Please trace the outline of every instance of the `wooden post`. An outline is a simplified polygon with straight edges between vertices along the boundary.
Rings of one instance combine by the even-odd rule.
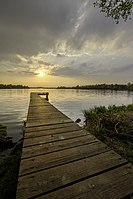
[[[46,100],[48,101],[49,100],[48,97],[49,93],[47,91],[46,96]]]

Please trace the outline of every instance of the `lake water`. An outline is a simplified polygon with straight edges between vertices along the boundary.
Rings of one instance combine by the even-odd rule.
[[[79,118],[81,119],[81,124],[82,124],[84,120],[84,116],[83,115],[82,110],[91,108],[95,106],[105,105],[106,106],[115,104],[116,105],[120,105],[125,104],[125,105],[133,103],[133,92],[121,91],[115,91],[93,90],[88,90],[54,89],[17,89],[13,89],[9,90],[4,89],[0,89],[0,124],[5,124],[8,128],[8,135],[13,137],[13,138],[15,142],[22,138],[23,130],[23,121],[26,120],[26,119],[28,108],[30,97],[30,92],[49,92],[49,102],[51,103],[57,108],[69,117],[74,121]]]

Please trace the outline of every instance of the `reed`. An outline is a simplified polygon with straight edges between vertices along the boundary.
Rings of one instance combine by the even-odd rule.
[[[133,104],[131,104],[127,106],[124,105],[120,106],[115,106],[115,105],[107,107],[107,109],[105,106],[95,107],[91,109],[83,111],[86,120],[85,123],[85,128],[99,139],[105,143],[114,150],[129,161],[129,162],[133,163]]]

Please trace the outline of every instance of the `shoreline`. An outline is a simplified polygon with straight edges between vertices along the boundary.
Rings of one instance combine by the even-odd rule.
[[[100,140],[106,144],[124,158],[128,160],[129,162],[133,164],[133,104],[131,104],[126,106],[124,105],[120,106],[116,106],[114,105],[107,108],[104,106],[96,107],[88,110],[84,110],[84,115],[86,119],[86,123],[85,128],[87,130]]]
[[[7,136],[7,130],[5,126],[1,125],[0,126],[0,138],[1,144],[3,141],[3,149],[1,145],[0,158],[0,196],[3,198],[9,198],[14,199],[16,195],[16,191],[18,178],[19,167],[21,155],[23,139],[19,140],[17,143],[13,143],[12,140],[12,138]]]

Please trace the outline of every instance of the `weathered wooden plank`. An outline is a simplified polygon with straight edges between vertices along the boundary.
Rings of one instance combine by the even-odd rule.
[[[31,102],[30,100],[29,108],[35,108],[33,107],[38,108],[39,106],[43,107],[41,106],[51,106],[55,108],[53,105],[51,105],[48,101],[40,100],[42,101],[37,101],[33,102],[35,101]]]
[[[68,123],[60,123],[48,125],[44,125],[32,127],[26,127],[25,130],[25,135],[30,132],[35,132],[47,130],[53,129],[66,128],[71,126],[72,128],[72,126],[76,128],[78,126],[81,130],[81,127],[80,127],[75,123],[72,121]]]
[[[41,136],[52,135],[56,134],[65,133],[76,131],[82,130],[81,129],[78,125],[76,126],[70,126],[63,128],[51,129],[47,129],[38,131],[25,133],[25,139],[30,138],[38,137]],[[90,134],[89,131],[88,134]]]
[[[87,134],[85,133],[87,132],[85,132],[81,130],[78,131],[68,132],[67,133],[55,134],[48,135],[39,137],[37,137],[29,139],[24,139],[23,147],[31,146],[34,145],[41,144],[45,143],[58,141],[60,140],[64,140],[76,137],[80,137]],[[88,136],[89,138],[89,135]]]
[[[32,106],[33,107],[29,107],[28,113],[28,117],[26,125],[26,127],[31,126],[46,124],[58,123],[69,122],[71,121],[70,118],[66,117],[64,114],[59,111],[53,106],[49,104],[51,106],[45,106],[45,103],[44,106],[40,106],[36,107]],[[47,113],[47,114],[45,117],[44,115]],[[42,103],[43,105],[43,100]],[[54,111],[54,115],[53,113]],[[37,117],[38,116],[40,117]],[[33,125],[34,124],[36,125]]]
[[[35,115],[38,111],[39,113],[38,117],[39,116],[44,114],[46,116],[52,115],[53,111],[54,113],[56,118],[56,115],[60,115],[64,116],[68,118],[65,114],[60,111],[53,106],[49,104],[48,103],[46,107],[45,104],[41,103],[43,104],[40,106],[35,106],[33,107],[29,106],[28,115],[28,119],[29,117],[33,117],[33,115]]]
[[[36,103],[34,104],[30,104],[29,108],[31,109],[32,108],[38,108],[39,107],[40,108],[45,106],[49,106],[50,108],[50,104],[46,103],[44,103],[44,106],[41,102],[40,104]]]
[[[49,108],[48,106],[44,108],[43,106],[43,108],[39,110],[40,109],[36,109],[32,110],[34,109],[30,110],[29,109],[28,116],[29,118],[29,115],[33,115],[37,114],[41,115],[39,114],[51,113],[55,114],[53,113],[57,112],[57,110],[53,108]],[[37,115],[36,115],[36,116],[37,116]]]
[[[55,118],[58,117],[62,117],[63,116],[64,118],[64,114],[56,111],[56,113],[55,111],[53,116],[53,113],[49,112],[51,113],[46,113],[40,114],[36,117],[35,113],[34,115],[30,115],[28,116],[28,120],[31,119],[29,120],[33,119],[37,119],[44,118],[44,119],[47,118],[51,117],[50,118],[55,116]]]
[[[48,102],[41,100],[43,101],[31,102],[30,101],[29,108],[29,109],[34,108],[32,109],[36,109],[40,108],[40,105],[42,107],[43,105],[44,109],[46,105],[47,107],[47,105],[51,107],[52,108],[57,109],[57,108],[53,106],[53,105]],[[35,104],[35,108],[34,106]],[[36,106],[37,105],[39,106]]]
[[[36,104],[42,104],[40,105],[44,104],[48,105],[47,104],[49,105],[50,103],[45,99],[40,97],[40,96],[38,97],[36,98],[38,99],[34,99],[34,97],[31,101],[30,99],[30,106]]]
[[[28,118],[27,123],[29,123],[39,121],[44,121],[45,124],[45,121],[50,120],[50,121],[55,120],[56,117],[56,119],[61,120],[59,119],[63,120],[67,118],[66,117],[62,115],[57,115],[55,118],[54,115],[52,114],[48,116],[39,117],[35,118],[36,117],[30,118]]]
[[[28,116],[30,114],[42,113],[49,112],[57,112],[57,109],[55,107],[51,106],[41,106],[43,107],[38,106],[40,107],[35,107],[29,108],[28,112]]]
[[[124,198],[127,196],[131,196],[129,195],[133,193],[133,166],[129,164],[128,164],[112,170],[90,178],[77,183],[58,190],[48,194],[38,197],[38,199],[57,199],[55,198],[62,199],[111,199],[115,199]]]
[[[107,151],[109,152],[99,154],[99,155],[91,157],[76,161],[56,167],[45,170],[31,174],[20,177],[19,178],[18,187],[17,198],[27,198],[34,197],[37,195],[46,193],[54,190],[58,188],[58,189],[64,186],[75,183],[78,181],[82,181],[83,179],[91,177],[93,175],[97,175],[101,172],[104,172],[108,170],[108,169],[112,169],[122,164],[126,163],[126,161],[124,160],[118,155],[112,151]]]
[[[81,159],[107,151],[111,150],[108,147],[102,143],[98,142],[99,143],[95,142],[97,143],[93,143],[85,145],[79,146],[72,148],[59,151],[48,154],[46,154],[22,160],[21,163],[20,176],[23,175],[41,170],[47,169],[53,167],[64,164]]]
[[[30,99],[30,105],[36,104],[40,104],[44,103],[45,104],[49,104],[49,102],[45,99],[40,97],[35,100],[34,97],[31,101]],[[39,98],[40,98],[40,99],[39,100]]]
[[[62,150],[65,149],[73,148],[74,147],[84,145],[91,143],[98,142],[96,138],[90,136],[88,140],[86,135],[81,137],[80,138],[80,139],[76,137],[77,138],[73,138],[66,140],[62,140],[55,142],[44,144],[37,145],[29,147],[23,148],[22,156],[21,159],[37,156],[43,154],[49,153]]]
[[[50,103],[44,98],[42,98],[38,96],[35,100],[34,96],[31,100],[30,98],[30,105],[33,104],[38,104],[43,102],[44,103],[48,103],[46,104]]]
[[[71,119],[70,119],[63,117],[65,118],[56,118],[53,120],[54,119],[50,120],[50,118],[49,118],[44,121],[45,120],[38,121],[34,122],[36,121],[31,122],[27,122],[26,125],[26,127],[31,127],[43,125],[53,124],[60,123],[65,123],[63,122],[68,123],[66,122],[71,122]]]
[[[36,104],[38,105],[39,104],[43,105],[42,104],[48,105],[47,104],[49,105],[49,102],[45,99],[40,97],[35,100],[34,97],[31,101],[30,99],[30,106]]]

